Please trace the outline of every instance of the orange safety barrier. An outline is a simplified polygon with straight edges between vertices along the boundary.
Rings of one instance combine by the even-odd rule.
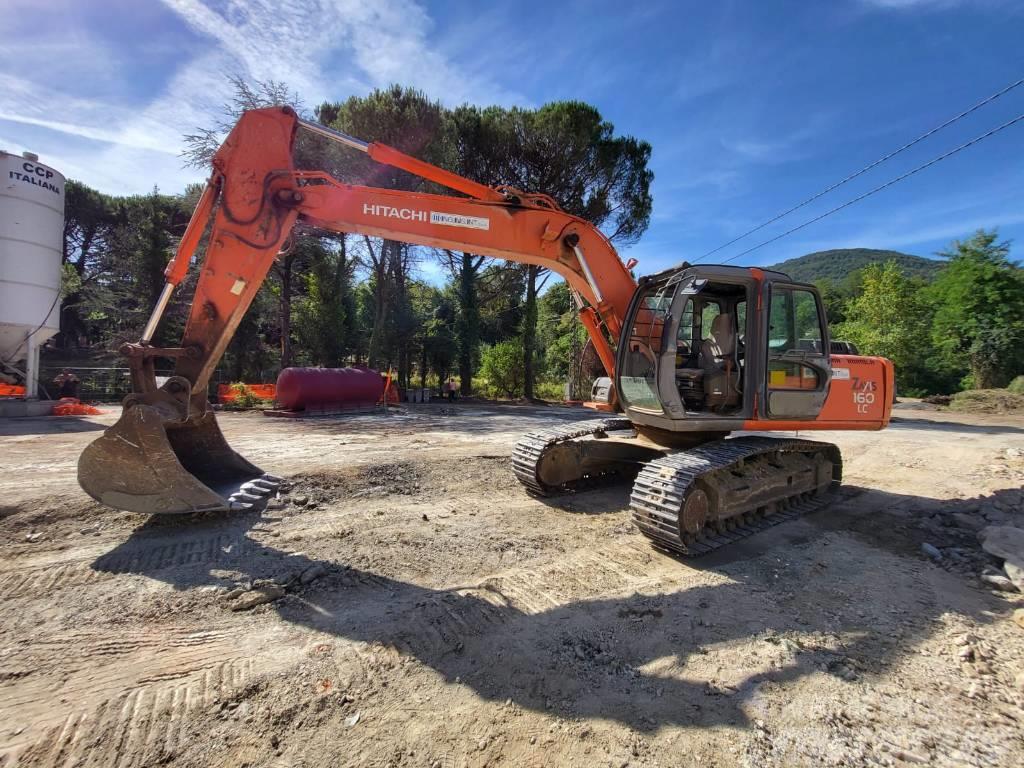
[[[51,414],[55,416],[71,416],[94,415],[100,415],[102,411],[90,405],[82,404],[77,398],[62,398],[52,407]]]
[[[245,389],[255,397],[263,400],[272,401],[276,398],[276,384],[244,384]],[[230,403],[235,401],[239,397],[239,392],[230,384],[219,384],[217,388],[217,395],[219,403]]]
[[[25,397],[26,390],[24,386],[16,385],[12,385],[0,382],[0,397]]]

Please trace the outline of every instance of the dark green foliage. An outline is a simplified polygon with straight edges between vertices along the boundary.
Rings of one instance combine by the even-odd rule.
[[[463,396],[470,394],[481,335],[481,324],[477,280],[484,258],[463,252],[457,259],[454,255],[449,254],[450,261],[456,285],[457,305],[453,342],[458,351],[458,366],[460,381],[460,390]]]
[[[521,266],[509,266],[492,264],[483,269],[478,280],[478,286],[480,306],[480,341],[485,344],[495,344],[518,335],[521,329],[524,317],[524,299],[526,291],[526,268]]]
[[[907,277],[918,277],[930,280],[935,278],[944,265],[942,261],[901,253],[896,251],[861,248],[822,250],[772,265],[765,268],[783,272],[798,282],[816,283],[827,279],[837,286],[842,285],[854,273],[873,263],[895,262]]]
[[[860,293],[847,301],[841,311],[846,321],[833,324],[832,334],[836,338],[854,342],[862,354],[882,356],[893,361],[897,375],[897,390],[905,395],[925,389],[929,380],[930,346],[929,329],[933,312],[922,291],[923,283],[918,279],[906,277],[894,259],[883,264],[871,263],[861,272]]]
[[[273,341],[279,341],[279,333],[277,309],[278,301],[271,288],[271,284],[267,282],[257,294],[249,310],[243,318],[225,353],[220,369],[231,380],[254,383],[274,382],[281,367],[279,348]]]
[[[852,296],[854,291],[849,289],[845,290],[838,285],[835,280],[828,278],[813,281],[820,293],[829,322],[833,325],[838,325],[846,319],[845,304]]]
[[[895,258],[883,265],[873,264],[859,272],[856,281],[846,283],[838,295],[848,294],[840,306],[844,321],[833,324],[832,337],[855,341],[863,353],[887,356],[895,362],[898,389],[902,394],[949,393],[962,389],[987,389],[1004,385],[1024,369],[1024,273],[1009,257],[1009,244],[999,242],[996,232],[980,231],[966,241],[955,241],[950,249],[941,253],[943,266],[930,284],[917,276],[908,276]],[[830,283],[824,284],[828,304],[836,303],[836,296]]]
[[[346,255],[345,238],[318,240],[308,238],[296,247],[302,249],[307,264],[306,271],[302,276],[304,291],[295,301],[294,327],[297,340],[311,364],[326,367],[341,367],[352,351],[355,328],[355,304],[351,288],[353,266]]]
[[[943,255],[950,261],[928,292],[936,311],[932,328],[934,342],[946,365],[955,368],[969,368],[972,387],[982,389],[1003,386],[1024,369],[1024,271],[1009,259],[1009,243],[997,241],[998,233],[980,230],[966,241],[956,241]]]
[[[428,370],[435,372],[439,380],[443,380],[450,376],[452,368],[455,364],[458,347],[456,342],[457,300],[451,287],[443,291],[419,282],[414,284],[414,310],[417,316],[423,319],[421,328],[418,334],[420,349],[420,386],[425,388]]]
[[[393,85],[386,89],[376,89],[365,97],[353,96],[343,102],[321,104],[316,110],[318,121],[365,141],[380,142],[427,162],[444,165],[449,152],[447,112],[441,105],[416,89]],[[349,183],[405,190],[423,189],[424,180],[405,171],[376,163],[363,153],[348,148],[338,148],[321,166],[329,169],[333,175]]]
[[[523,397],[524,375],[523,346],[520,339],[508,340],[484,348],[481,357],[481,375],[500,396],[511,398]]]
[[[650,187],[654,175],[648,167],[651,145],[631,137],[615,136],[614,125],[604,120],[597,109],[580,101],[553,102],[536,109],[490,107],[482,110],[464,106],[453,114],[457,168],[491,184],[503,184],[525,192],[540,192],[552,198],[564,210],[605,228],[611,240],[621,244],[634,243],[648,227],[652,206]],[[537,297],[543,286],[545,268],[525,267],[525,299],[519,332],[525,346],[525,396],[533,397],[536,374]]]
[[[394,85],[386,89],[376,89],[365,97],[351,97],[343,102],[322,104],[316,109],[317,118],[323,123],[364,140],[381,142],[420,159],[444,166],[450,155],[448,112],[439,104],[416,89]],[[405,243],[386,241],[376,246],[366,241],[366,252],[373,293],[373,317],[368,348],[369,365],[376,367],[396,366],[400,385],[409,387],[414,356],[405,344],[419,321],[412,310],[409,289],[411,268],[415,261],[413,249]],[[319,154],[320,166],[348,183],[411,191],[422,190],[426,185],[423,179],[393,167],[378,164],[362,153],[349,149],[332,147]]]
[[[64,244],[64,294],[62,306],[62,332],[56,343],[64,347],[115,346],[122,341],[137,338],[163,286],[163,273],[177,240],[187,223],[189,212],[181,197],[160,194],[155,188],[149,195],[118,198],[103,195],[77,182],[71,181],[66,186]],[[184,309],[176,302],[171,308],[157,338],[158,342],[181,335]]]
[[[539,354],[545,376],[549,379],[561,382],[571,380],[579,373],[573,368],[579,364],[579,358],[587,341],[587,333],[579,321],[567,284],[559,281],[539,298],[538,324]]]

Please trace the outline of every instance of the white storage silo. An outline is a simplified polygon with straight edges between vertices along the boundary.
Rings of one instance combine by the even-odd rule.
[[[26,385],[28,397],[35,397],[39,347],[59,329],[62,244],[64,221],[64,175],[43,164],[33,154],[15,155],[0,151],[0,362],[5,363],[0,368],[5,373],[11,373],[9,365],[28,374]]]

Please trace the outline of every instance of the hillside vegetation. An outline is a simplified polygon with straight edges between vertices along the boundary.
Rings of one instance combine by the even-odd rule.
[[[835,249],[811,253],[770,266],[768,269],[777,270],[787,274],[795,281],[811,283],[826,280],[841,282],[852,273],[874,263],[895,262],[906,277],[919,277],[929,281],[935,278],[945,262],[903,253],[897,251],[862,248],[850,249]]]

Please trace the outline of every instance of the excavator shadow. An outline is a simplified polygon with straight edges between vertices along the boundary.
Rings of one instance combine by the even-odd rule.
[[[894,416],[889,425],[889,430],[898,430],[902,428],[964,434],[1010,435],[1017,434],[1024,434],[1024,428],[1005,424],[969,424],[951,421],[941,421],[933,419],[898,416]]]
[[[36,417],[0,418],[0,436],[44,435],[102,431],[110,425],[75,416],[41,416]]]
[[[555,511],[589,515],[602,515],[628,511],[633,478],[624,478],[619,481],[602,486],[574,492],[543,497],[535,495],[536,500]]]
[[[976,514],[979,506],[1020,505],[1019,491],[1002,491],[982,499],[942,501],[861,489],[833,506],[778,526],[707,558],[678,562],[653,551],[645,573],[622,573],[621,563],[594,578],[589,594],[612,592],[611,596],[587,597],[587,561],[567,562],[501,573],[467,584],[438,589],[347,566],[341,560],[285,551],[260,540],[269,520],[256,514],[198,520],[187,525],[147,523],[115,550],[94,561],[95,570],[136,571],[185,591],[206,584],[225,584],[211,572],[215,567],[287,584],[290,594],[272,605],[258,622],[280,620],[344,642],[385,646],[434,670],[448,683],[465,686],[482,698],[562,717],[613,719],[645,733],[664,727],[746,726],[763,691],[789,686],[816,675],[838,696],[857,679],[877,677],[916,649],[958,614],[967,625],[985,624],[1006,610],[1006,604],[966,576],[945,570],[920,552],[921,541],[967,550],[970,535],[958,535],[945,522],[953,513]],[[199,559],[170,567],[128,567],[135,551],[184,537],[209,539],[224,556],[214,565]],[[636,552],[641,539],[628,537],[601,548]],[[297,577],[317,565],[324,573],[303,587]],[[613,571],[624,575],[620,583],[611,583]]]

